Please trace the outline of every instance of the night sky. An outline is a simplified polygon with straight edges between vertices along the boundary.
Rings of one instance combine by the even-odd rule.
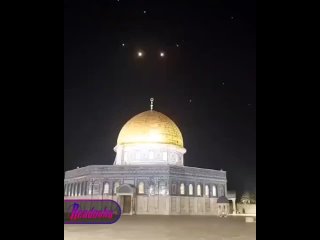
[[[256,180],[256,2],[247,0],[243,1],[177,1],[151,0],[145,1],[123,0],[86,1],[76,0],[64,0],[64,170],[99,164],[113,164],[115,156],[113,149],[122,126],[133,116],[150,108],[149,97],[155,97],[154,109],[165,114],[173,120],[181,130],[187,152],[185,156],[185,165],[206,168],[227,170],[228,190],[235,190],[239,193],[245,190],[255,191]],[[143,57],[137,58],[138,50],[143,50]],[[160,57],[160,51],[165,53],[165,57]]]

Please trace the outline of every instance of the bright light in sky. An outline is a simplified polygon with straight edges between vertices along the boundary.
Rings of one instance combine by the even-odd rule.
[[[165,52],[161,52],[160,55],[162,57],[164,57],[165,54],[163,53]]]
[[[140,50],[138,53],[139,58],[140,56],[141,58],[143,54]]]

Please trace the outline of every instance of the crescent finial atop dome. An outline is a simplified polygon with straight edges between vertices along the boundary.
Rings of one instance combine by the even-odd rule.
[[[150,103],[151,101],[150,108],[152,112],[153,109],[153,104],[154,98],[150,98]]]

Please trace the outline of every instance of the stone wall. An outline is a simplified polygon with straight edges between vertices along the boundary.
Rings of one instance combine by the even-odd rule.
[[[146,215],[150,214],[163,215],[169,215],[170,211],[170,197],[168,196],[137,196],[136,209],[136,214]]]
[[[218,209],[217,198],[197,197],[170,196],[159,196],[157,195],[153,196],[137,195],[135,201],[135,210],[137,215],[218,215]],[[104,195],[103,198],[100,194],[100,196],[93,196],[92,200],[93,199],[110,199],[117,201],[120,205],[120,197],[109,195]],[[76,199],[92,199],[84,196],[80,196]],[[65,197],[65,199],[72,199],[72,197]]]
[[[194,197],[169,196],[137,196],[137,206],[136,210],[137,210],[136,214],[146,215],[150,214],[165,215],[218,215],[218,206],[216,202],[217,200],[216,198]]]
[[[171,210],[170,208],[171,215],[217,215],[218,208],[217,207],[216,198],[196,197],[171,196]]]

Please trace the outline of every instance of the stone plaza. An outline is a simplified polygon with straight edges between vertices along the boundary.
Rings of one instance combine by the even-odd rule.
[[[216,216],[147,216],[135,215],[133,216],[122,216],[119,221],[111,225],[64,225],[64,240],[86,240],[90,239],[99,240],[105,239],[120,240],[182,240],[180,239],[189,240],[256,240],[256,223],[245,223],[245,217],[235,216],[229,216],[225,218],[221,218]]]

